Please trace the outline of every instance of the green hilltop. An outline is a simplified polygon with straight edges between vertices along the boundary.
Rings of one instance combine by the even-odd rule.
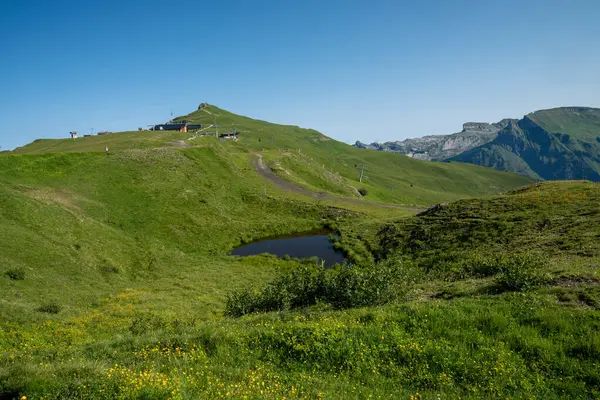
[[[561,107],[550,109],[536,111],[527,115],[527,117],[549,132],[567,134],[584,141],[595,142],[600,138],[600,109],[587,107]]]
[[[357,149],[309,129],[260,121],[230,113],[210,104],[176,119],[206,125],[198,132],[148,131],[124,132],[76,139],[39,140],[0,157],[0,398],[156,399],[223,398],[426,398],[438,395],[450,398],[515,397],[594,397],[600,394],[598,308],[598,184],[583,182],[534,183],[531,178],[469,164],[427,162],[387,153]],[[332,230],[333,247],[342,250],[350,264],[325,270],[312,261],[262,255],[235,258],[228,253],[238,245],[273,235],[306,231],[324,226]],[[216,118],[220,132],[239,131],[239,141],[206,135]],[[262,156],[275,180],[258,169],[258,155]],[[358,182],[362,164],[366,164],[363,182]]]

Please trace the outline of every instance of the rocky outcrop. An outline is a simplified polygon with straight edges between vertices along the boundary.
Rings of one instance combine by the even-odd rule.
[[[468,122],[463,125],[463,131],[449,135],[433,135],[415,139],[408,139],[401,141],[365,144],[357,141],[355,147],[400,153],[414,158],[426,160],[439,161],[449,158],[473,148],[492,141],[495,137],[498,131],[506,126],[510,120],[506,119],[494,124],[477,122]]]

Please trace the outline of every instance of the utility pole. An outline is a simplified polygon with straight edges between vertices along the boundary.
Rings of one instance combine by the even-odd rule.
[[[365,167],[365,163],[363,163],[362,166],[360,175],[359,182],[362,182],[364,169]]]

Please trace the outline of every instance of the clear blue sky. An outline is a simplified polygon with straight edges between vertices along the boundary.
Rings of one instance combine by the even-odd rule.
[[[519,117],[533,110],[566,105],[600,106],[600,0],[485,1],[477,0],[402,1],[354,0],[127,1],[3,0],[0,4],[0,147],[7,150],[40,137],[66,137],[69,131],[127,130],[169,119],[171,108],[176,116],[193,111],[200,102],[208,102],[237,113],[263,119],[313,128],[344,142],[391,140],[460,131],[463,121],[496,121],[506,117]]]

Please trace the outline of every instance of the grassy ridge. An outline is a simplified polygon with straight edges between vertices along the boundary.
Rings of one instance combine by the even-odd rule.
[[[180,118],[196,123],[213,124],[215,114],[222,130],[241,130],[241,146],[250,151],[261,151],[269,163],[282,177],[293,180],[311,189],[330,191],[341,195],[356,196],[356,188],[365,187],[374,201],[408,204],[430,204],[445,200],[451,200],[467,196],[477,196],[506,191],[511,188],[529,183],[530,179],[489,169],[475,168],[471,165],[458,163],[431,163],[377,151],[367,151],[339,142],[310,129],[305,129],[294,126],[273,124],[236,115],[214,106],[208,106]],[[363,182],[358,182],[363,162],[366,166]],[[197,143],[202,143],[203,138],[199,138]]]
[[[12,154],[34,154],[54,152],[104,152],[106,146],[111,150],[140,149],[157,147],[161,147],[171,141],[187,139],[189,134],[171,131],[132,131],[130,132],[121,132],[97,136],[85,137],[81,137],[77,139],[40,139],[21,147],[17,148],[9,153],[4,153],[5,155]]]
[[[326,191],[348,197],[359,197],[356,189],[367,188],[369,200],[392,203],[426,205],[465,197],[487,195],[501,192],[532,182],[531,178],[460,163],[433,163],[382,152],[362,150],[331,139],[314,130],[288,125],[279,125],[234,114],[211,105],[207,105],[201,109],[176,119],[207,125],[214,124],[215,116],[221,132],[236,130],[241,132],[239,143],[228,143],[230,151],[263,154],[268,165],[282,177],[315,191]],[[14,151],[20,154],[48,152],[94,151],[103,152],[106,145],[113,151],[137,148],[168,146],[174,141],[194,138],[194,133],[146,131],[142,132],[126,132],[89,138],[37,141]],[[218,141],[213,137],[200,136],[185,142],[193,146],[213,146]],[[358,182],[362,164],[366,164],[363,182]],[[209,128],[204,132],[214,132],[214,128]]]

